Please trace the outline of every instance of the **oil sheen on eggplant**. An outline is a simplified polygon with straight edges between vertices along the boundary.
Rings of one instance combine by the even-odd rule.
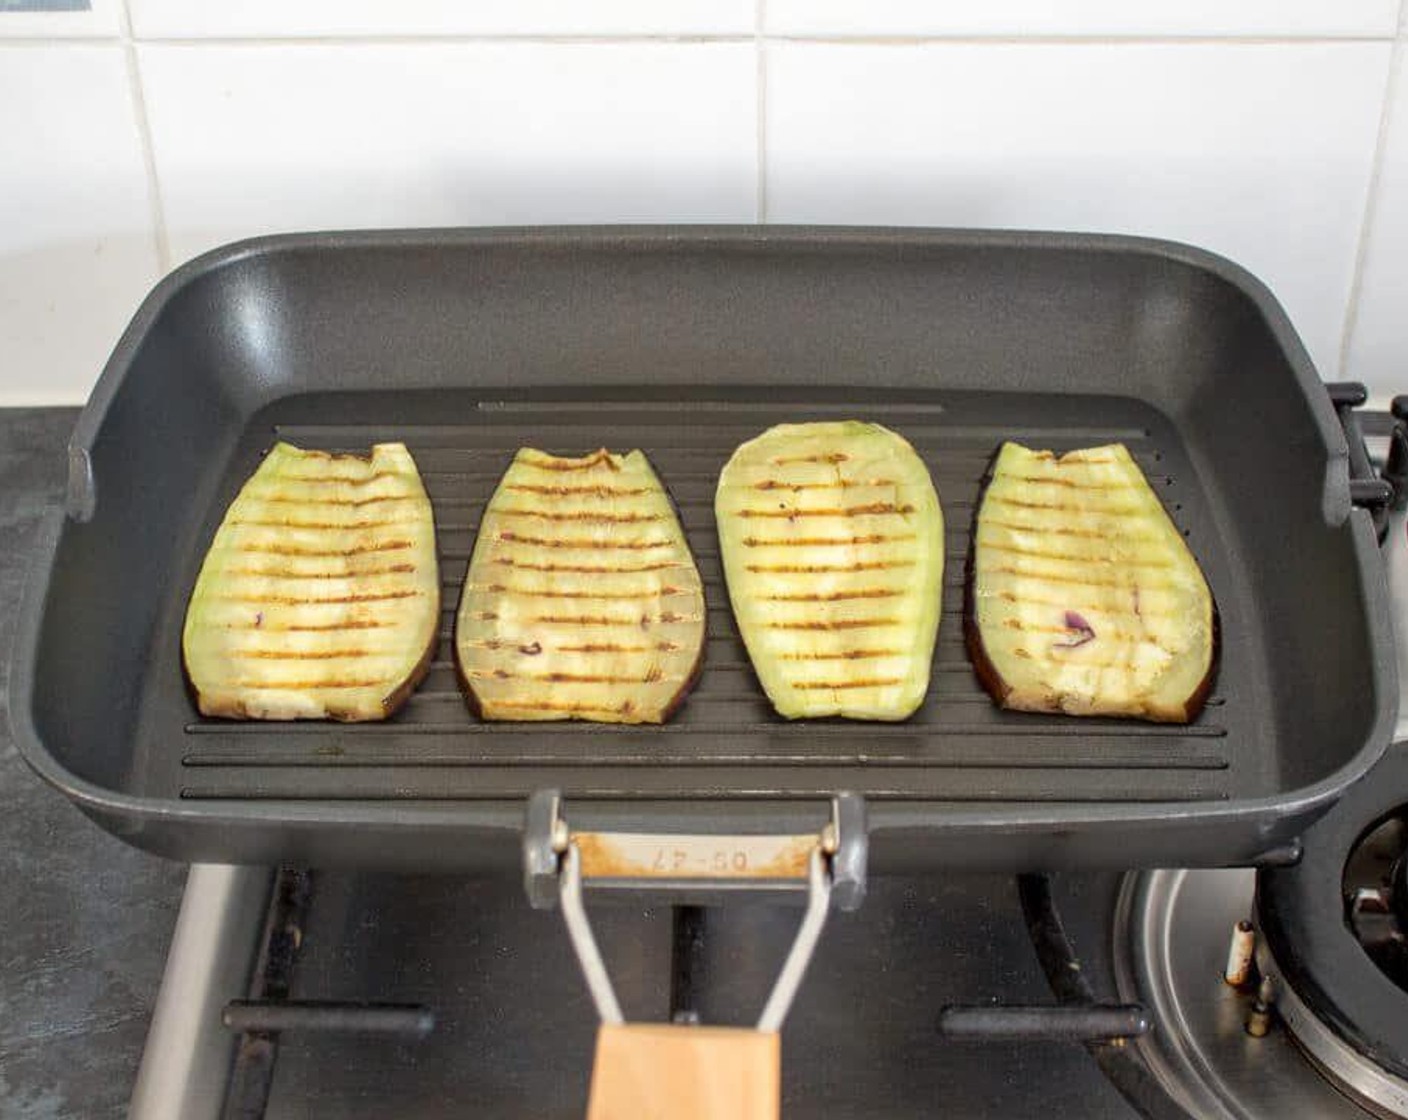
[[[432,509],[412,456],[402,443],[376,444],[368,458],[304,450],[279,442],[232,502],[205,558],[187,612],[183,637],[183,658],[201,712],[208,716],[278,720],[297,719],[380,720],[397,710],[427,671],[438,634],[440,593]]]
[[[734,614],[760,682],[778,712],[788,718],[839,716],[870,720],[902,720],[914,712],[926,697],[940,614],[943,577],[943,521],[939,498],[926,467],[907,440],[878,424],[848,421],[779,425],[738,448],[722,472],[715,497],[723,564]]]
[[[1127,449],[1118,444],[1069,452],[1036,451],[1008,442],[997,453],[977,516],[972,548],[965,617],[968,646],[980,678],[1000,706],[1024,711],[1131,717],[1163,722],[1188,722],[1200,711],[1211,683],[1216,641],[1214,603],[1208,584],[1188,546]]]
[[[661,723],[677,709],[697,677],[702,657],[706,616],[701,579],[669,496],[642,451],[617,456],[604,449],[582,458],[565,458],[521,448],[492,497],[482,519],[458,611],[455,642],[457,666],[472,706],[482,718],[493,720],[583,720],[618,723]]]

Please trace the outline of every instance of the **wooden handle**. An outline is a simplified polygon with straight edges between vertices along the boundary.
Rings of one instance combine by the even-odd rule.
[[[647,1024],[601,1025],[598,1035],[587,1120],[778,1120],[780,1109],[780,1035],[738,1028]]]

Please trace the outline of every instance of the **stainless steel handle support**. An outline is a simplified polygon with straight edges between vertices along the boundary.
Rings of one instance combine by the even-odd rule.
[[[594,889],[641,891],[664,896],[719,896],[751,892],[801,892],[807,890],[809,853],[819,845],[826,859],[832,901],[843,911],[856,910],[864,898],[868,858],[868,840],[864,799],[848,792],[833,796],[829,821],[818,833],[789,835],[681,833],[637,833],[580,831],[569,826],[558,790],[536,792],[528,802],[523,843],[525,891],[534,908],[549,909],[557,905],[561,891],[563,860],[570,843],[579,851],[579,875],[584,886]]]
[[[819,845],[812,849],[808,861],[808,903],[799,930],[758,1021],[757,1030],[774,1033],[780,1030],[805,974],[825,924],[830,904],[831,882],[826,857]],[[570,842],[562,864],[561,905],[569,936],[600,1019],[604,1024],[617,1025],[625,1021],[586,914],[582,896],[581,855],[576,845]]]
[[[574,832],[563,817],[560,793],[550,790],[537,793],[529,801],[524,838],[525,889],[533,906],[546,909],[560,903],[569,936],[600,1019],[607,1024],[622,1024],[624,1017],[590,926],[584,903],[584,887],[662,891],[696,891],[702,886],[714,891],[773,889],[806,890],[807,905],[797,935],[759,1018],[758,1030],[778,1032],[793,1001],[818,942],[833,900],[843,909],[854,910],[864,897],[867,854],[864,801],[851,793],[835,796],[829,822],[813,835],[763,835],[653,834]]]

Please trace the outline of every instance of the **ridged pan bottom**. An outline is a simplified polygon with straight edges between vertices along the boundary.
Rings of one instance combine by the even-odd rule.
[[[404,440],[416,458],[434,507],[444,596],[440,641],[429,675],[401,713],[387,724],[350,725],[244,723],[192,718],[185,724],[178,792],[184,798],[408,799],[517,798],[549,783],[582,797],[816,797],[844,787],[874,798],[992,801],[1140,802],[1226,799],[1256,774],[1256,757],[1233,758],[1228,741],[1257,739],[1255,714],[1232,703],[1239,666],[1233,658],[1200,719],[1186,727],[998,712],[975,678],[964,648],[961,618],[964,563],[979,484],[995,447],[1003,438],[1060,450],[1115,441],[1126,443],[1183,531],[1197,520],[1198,493],[1189,483],[1177,439],[1157,415],[1128,400],[1093,398],[1084,403],[1085,424],[997,423],[990,403],[985,422],[929,401],[797,406],[761,401],[602,408],[590,401],[483,401],[463,422],[429,425],[356,417],[356,398],[332,397],[327,409],[338,423],[265,423],[248,431],[227,484],[236,488],[261,450],[278,438],[303,447],[356,451],[379,441]],[[735,627],[722,577],[712,507],[717,473],[737,445],[774,422],[848,416],[879,420],[905,435],[928,463],[943,504],[947,526],[943,612],[928,698],[912,719],[893,725],[832,720],[790,723],[775,716],[754,677]],[[674,499],[704,580],[708,614],[704,671],[672,723],[646,728],[581,724],[482,723],[471,715],[455,678],[451,650],[453,620],[480,513],[515,451],[524,444],[573,455],[601,447],[645,450]],[[1215,584],[1221,564],[1214,539],[1189,539]]]

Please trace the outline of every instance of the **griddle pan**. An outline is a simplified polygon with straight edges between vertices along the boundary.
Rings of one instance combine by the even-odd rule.
[[[1208,865],[1273,860],[1386,749],[1398,703],[1385,576],[1368,514],[1350,507],[1346,440],[1309,360],[1273,296],[1242,269],[1191,247],[1121,237],[952,231],[694,227],[380,232],[284,236],[237,244],[188,263],[156,287],[119,343],[72,436],[67,504],[46,522],[21,624],[11,688],[16,741],[31,764],[103,826],[139,846],[180,859],[460,869],[515,868],[526,800],[538,788],[562,789],[576,826],[633,831],[813,831],[835,791],[856,791],[867,801],[873,869]],[[386,724],[240,723],[199,718],[183,681],[179,635],[198,566],[228,503],[274,441],[357,452],[380,440],[405,440],[420,464],[434,505],[444,585],[442,640],[431,674],[404,710]],[[450,660],[451,625],[479,514],[514,450],[526,444],[565,454],[644,448],[675,499],[705,580],[709,609],[704,674],[679,715],[665,727],[478,723],[465,708]],[[1204,567],[1221,610],[1219,675],[1205,712],[1189,727],[999,712],[976,681],[963,649],[961,584],[974,504],[990,456],[1003,439],[1062,450],[1117,440],[1129,445]],[[718,471],[736,445],[775,423],[850,417],[879,421],[906,435],[930,465],[947,517],[943,618],[928,702],[903,724],[777,719],[752,674],[723,587],[711,502]]]

